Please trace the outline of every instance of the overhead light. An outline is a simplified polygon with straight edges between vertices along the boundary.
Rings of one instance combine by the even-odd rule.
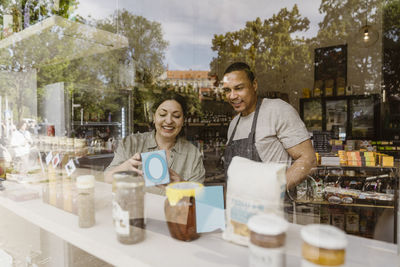
[[[366,16],[365,25],[361,27],[357,36],[357,41],[361,46],[366,47],[370,47],[374,45],[378,39],[379,38],[379,34],[377,30],[371,25],[368,24],[368,3],[366,0]]]
[[[364,47],[370,47],[374,45],[378,39],[379,37],[379,33],[374,29],[372,25],[365,24],[359,31],[358,38],[357,38],[359,43]]]

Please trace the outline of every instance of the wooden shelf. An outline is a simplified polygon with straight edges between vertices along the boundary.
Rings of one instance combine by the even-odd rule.
[[[121,126],[121,123],[119,122],[85,122],[81,123],[81,122],[74,121],[73,124],[75,126]]]
[[[95,27],[72,21],[58,16],[52,16],[4,39],[0,41],[0,62],[10,65],[15,64],[31,66],[32,65],[53,64],[75,59],[86,57],[96,54],[103,53],[113,50],[123,48],[128,46],[128,39],[124,36],[95,28]]]
[[[394,209],[394,206],[390,206],[369,204],[361,204],[353,203],[349,204],[343,203],[337,204],[331,203],[327,201],[315,201],[305,200],[300,201],[296,200],[295,203],[300,204],[304,204],[323,205],[333,205],[333,206],[337,205],[342,206],[361,207],[366,207],[381,208]]]

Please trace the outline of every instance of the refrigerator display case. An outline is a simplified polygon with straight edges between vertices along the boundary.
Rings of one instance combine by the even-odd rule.
[[[322,129],[323,123],[322,104],[321,99],[301,99],[300,106],[301,114],[300,114],[306,126],[309,131],[321,131]]]
[[[351,95],[347,96],[338,96],[328,97],[308,98],[300,99],[300,115],[306,126],[309,131],[330,131],[333,133],[332,137],[337,139],[341,136],[345,136],[349,139],[377,139],[379,136],[379,131],[380,103],[378,95]]]
[[[351,136],[361,138],[370,138],[375,136],[375,127],[377,123],[377,119],[376,114],[379,111],[376,111],[376,104],[375,106],[376,100],[372,97],[365,97],[363,98],[358,98],[350,99],[350,114],[351,132]]]

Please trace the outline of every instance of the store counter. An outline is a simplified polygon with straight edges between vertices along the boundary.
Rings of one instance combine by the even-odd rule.
[[[96,183],[96,223],[94,227],[86,229],[79,228],[77,216],[44,203],[41,199],[37,199],[21,202],[16,202],[4,196],[4,192],[0,193],[0,206],[13,212],[17,215],[79,248],[115,266],[172,266],[176,267],[185,266],[213,267],[230,266],[248,266],[248,248],[233,244],[222,240],[220,232],[204,234],[197,240],[190,242],[184,242],[176,240],[170,237],[165,221],[163,208],[165,197],[150,194],[146,194],[145,204],[146,216],[146,237],[144,241],[133,245],[121,245],[117,240],[111,217],[111,185],[103,183]],[[398,266],[397,247],[393,244],[348,235],[349,243],[346,256],[346,266]],[[300,266],[301,254],[301,245],[300,230],[302,226],[292,224],[289,229],[286,242],[287,246],[287,266]],[[6,188],[13,185],[5,183]]]

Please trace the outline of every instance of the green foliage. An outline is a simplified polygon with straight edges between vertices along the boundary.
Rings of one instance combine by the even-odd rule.
[[[141,16],[134,15],[126,10],[117,10],[112,17],[97,22],[97,26],[102,29],[112,32],[118,33],[127,37],[129,41],[129,48],[124,53],[123,57],[125,61],[135,61],[137,67],[136,71],[137,73],[136,77],[137,81],[146,85],[153,83],[155,79],[164,71],[163,61],[165,56],[165,51],[168,46],[168,42],[163,39],[161,24],[157,22],[148,20]]]
[[[396,0],[386,0],[384,8],[383,40],[384,50],[383,71],[384,75],[385,87],[389,96],[393,95],[394,96],[400,97],[400,81],[399,77],[400,73],[400,64],[399,66],[400,58],[400,1]]]
[[[292,11],[284,8],[270,18],[263,21],[259,18],[253,21],[248,21],[243,29],[233,32],[229,32],[223,35],[214,35],[212,42],[212,50],[217,52],[218,56],[212,59],[211,66],[211,71],[221,77],[226,67],[230,64],[236,61],[243,61],[248,63],[255,71],[259,82],[263,87],[263,89],[274,91],[279,90],[287,91],[286,85],[289,79],[294,78],[291,74],[296,72],[300,68],[306,68],[311,69],[311,54],[308,48],[308,44],[306,40],[294,36],[298,31],[306,31],[309,27],[309,20],[300,15],[297,5],[293,5]]]

